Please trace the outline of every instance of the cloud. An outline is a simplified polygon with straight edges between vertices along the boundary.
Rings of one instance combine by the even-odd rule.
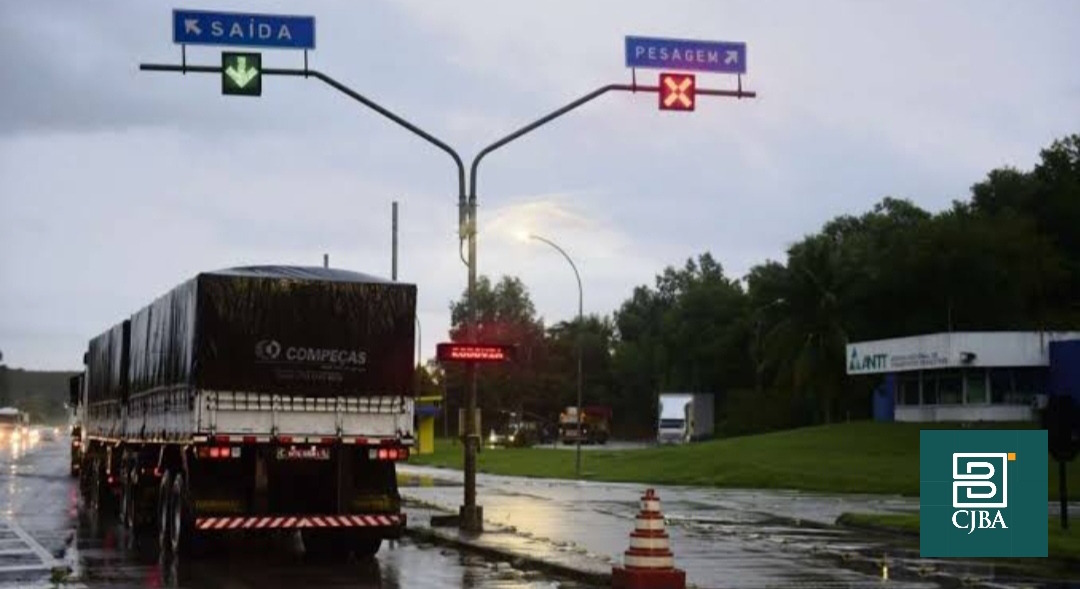
[[[546,322],[568,319],[576,312],[576,281],[564,259],[544,243],[514,241],[513,230],[524,226],[563,246],[581,272],[586,312],[611,313],[637,284],[650,284],[663,267],[710,250],[729,276],[739,276],[839,213],[859,214],[886,195],[907,197],[932,211],[946,206],[996,165],[1030,166],[1042,146],[1074,129],[1080,106],[1080,77],[1069,58],[1080,51],[1074,23],[1080,21],[1080,5],[1070,2],[961,1],[948,3],[625,1],[507,3],[487,0],[343,3],[236,0],[230,10],[315,14],[319,46],[309,63],[455,146],[468,164],[480,148],[604,83],[630,80],[621,53],[626,33],[747,41],[750,72],[742,83],[760,94],[753,100],[701,99],[694,113],[659,113],[654,94],[607,95],[487,155],[479,167],[479,271],[490,276],[517,274],[527,283]],[[368,109],[314,80],[267,78],[260,98],[223,97],[217,77],[138,72],[138,62],[178,62],[180,50],[170,41],[170,7],[152,3],[55,1],[0,2],[0,89],[0,344],[11,365],[72,368],[88,338],[198,271],[250,263],[320,264],[326,251],[334,266],[390,275],[390,202],[400,201],[399,279],[416,283],[426,357],[449,328],[448,304],[465,289],[466,273],[459,251],[456,170],[447,156]],[[267,50],[262,62],[277,67],[301,67],[300,53]],[[221,48],[189,47],[191,63],[214,63]],[[731,76],[701,75],[700,86],[733,88]],[[195,0],[186,7],[217,9],[209,0]],[[651,82],[657,72],[640,70],[638,81]]]

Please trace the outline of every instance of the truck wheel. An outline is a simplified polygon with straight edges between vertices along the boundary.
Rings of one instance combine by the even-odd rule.
[[[373,539],[360,539],[355,542],[353,548],[356,556],[358,560],[369,559],[374,557],[381,547],[382,540],[377,538]]]
[[[125,464],[122,469],[120,510],[119,508],[120,522],[124,529],[130,532],[134,527],[134,500],[133,485],[131,479],[131,471]]]
[[[169,552],[171,532],[170,528],[172,475],[172,471],[167,471],[163,473],[159,486],[157,498],[157,510],[156,508],[159,553],[163,555]]]
[[[170,536],[170,547],[174,555],[186,555],[190,553],[194,531],[191,527],[192,519],[189,514],[188,500],[184,475],[178,472],[174,478],[171,491]]]
[[[347,556],[351,547],[347,537],[329,530],[320,530],[304,529],[302,533],[305,554],[317,559],[332,559],[336,560]]]

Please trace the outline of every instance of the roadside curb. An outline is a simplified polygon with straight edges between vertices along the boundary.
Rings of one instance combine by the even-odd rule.
[[[434,528],[426,527],[408,527],[405,531],[405,535],[415,539],[425,540],[437,544],[455,547],[489,557],[508,561],[517,564],[590,584],[602,586],[610,586],[612,578],[611,573],[602,573],[581,569],[519,553],[509,550],[473,542],[449,533],[443,533]]]

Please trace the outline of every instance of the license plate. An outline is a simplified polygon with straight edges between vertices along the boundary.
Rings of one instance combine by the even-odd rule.
[[[311,446],[309,447],[281,447],[276,449],[276,458],[279,460],[330,460],[330,449],[325,447]]]

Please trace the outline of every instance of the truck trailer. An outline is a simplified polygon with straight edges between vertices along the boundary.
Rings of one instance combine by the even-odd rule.
[[[412,389],[416,286],[340,269],[287,266],[252,266],[205,272],[192,277],[89,341],[77,412],[81,439],[78,474],[86,504],[93,515],[115,514],[133,534],[156,534],[162,553],[187,554],[212,536],[235,533],[267,534],[300,532],[307,552],[371,556],[379,550],[382,540],[400,538],[406,524],[396,481],[396,462],[406,460],[414,443]]]
[[[659,403],[659,414],[657,434],[657,440],[659,444],[686,443],[711,437],[714,431],[714,395],[710,393],[660,393],[658,397]]]

